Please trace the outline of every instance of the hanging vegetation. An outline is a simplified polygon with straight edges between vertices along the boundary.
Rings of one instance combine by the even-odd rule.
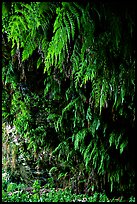
[[[43,179],[48,175],[53,177],[57,186],[61,187],[70,184],[75,193],[87,193],[92,194],[94,190],[117,194],[125,194],[133,195],[135,186],[134,182],[135,176],[134,154],[135,126],[135,48],[134,44],[135,36],[135,11],[128,7],[123,7],[119,4],[113,3],[97,3],[93,2],[84,4],[73,2],[29,2],[31,3],[20,2],[2,3],[2,83],[3,87],[2,98],[2,116],[3,124],[9,124],[16,129],[20,144],[20,148],[16,147],[16,161],[18,166],[21,158],[25,160],[25,164],[41,172],[46,169],[42,175]],[[4,134],[3,142],[6,146],[9,135]],[[11,168],[13,172],[18,171],[14,162]],[[13,150],[13,141],[8,143]],[[10,164],[6,163],[5,166],[10,168]],[[117,7],[118,5],[121,12],[118,12]],[[23,180],[27,179],[21,174]],[[14,146],[18,146],[15,141]],[[6,128],[3,128],[4,133]]]

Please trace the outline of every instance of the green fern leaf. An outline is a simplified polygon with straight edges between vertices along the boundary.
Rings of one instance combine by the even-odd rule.
[[[74,41],[75,29],[75,25],[72,15],[67,11],[66,10],[66,14],[68,18],[69,22],[71,26],[72,41],[73,39]]]
[[[63,19],[67,32],[69,42],[70,44],[70,26],[68,21],[65,16],[66,15],[63,15]]]
[[[71,11],[72,15],[76,17],[79,31],[80,29],[80,15],[76,8],[71,4],[69,4],[69,10]]]
[[[79,98],[78,96],[77,98],[70,102],[62,111],[62,115],[64,115],[64,112],[65,114],[68,110],[69,111],[74,107],[75,103],[78,103],[76,102],[80,99]]]

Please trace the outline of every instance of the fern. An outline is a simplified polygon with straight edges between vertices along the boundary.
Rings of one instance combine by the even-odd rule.
[[[127,140],[125,141],[124,142],[120,144],[120,154],[122,154],[124,150],[127,146],[128,145],[128,141]]]
[[[52,120],[54,121],[57,117],[58,119],[58,115],[54,113],[53,114],[49,114],[47,118],[47,120],[51,121],[49,120],[53,121]]]
[[[8,43],[2,45],[10,52],[9,47],[13,47],[11,53],[3,58],[4,64],[10,64],[4,67],[3,83],[7,92],[8,83],[10,83],[10,89],[14,89],[14,93],[9,101],[11,106],[9,110],[14,117],[13,121],[17,128],[18,132],[24,138],[29,140],[28,149],[40,153],[40,147],[54,146],[53,154],[58,155],[57,161],[63,165],[73,162],[74,157],[77,156],[77,167],[81,162],[83,172],[91,173],[92,167],[101,181],[108,176],[108,181],[102,185],[110,186],[112,191],[120,182],[126,168],[127,173],[129,171],[130,161],[125,165],[123,157],[128,154],[128,136],[123,126],[120,131],[118,126],[119,122],[129,122],[129,126],[134,126],[135,116],[134,98],[135,86],[135,63],[134,50],[130,48],[129,41],[133,39],[134,31],[133,33],[134,24],[130,18],[131,26],[127,22],[127,17],[123,20],[116,14],[112,15],[104,6],[102,10],[94,4],[81,5],[75,2],[32,2],[28,3],[14,2],[7,8],[5,1],[3,4],[3,23],[2,21],[4,36],[8,35]],[[18,80],[19,84],[21,79],[18,75],[31,66],[35,69],[36,66],[42,70],[44,64],[45,81],[44,84],[44,98],[38,103],[40,97],[34,97],[29,102],[29,97],[25,97],[24,101],[20,100],[21,95],[17,89],[18,85],[16,84],[13,75],[17,76]],[[44,108],[38,113],[35,114],[40,116],[35,118],[30,115],[33,103],[39,108]],[[7,110],[8,95],[5,94],[5,99],[3,110]],[[112,154],[118,152],[118,159],[112,158]],[[7,120],[9,112],[4,114],[4,118]],[[17,55],[19,66],[14,61]],[[53,165],[52,174],[56,169],[54,163]],[[36,55],[35,60],[33,54],[34,50]],[[29,83],[29,76],[25,81]],[[20,53],[23,55],[20,61]],[[19,51],[18,57],[16,52]],[[35,123],[31,124],[33,120]],[[34,130],[33,125],[36,126]]]
[[[55,125],[55,130],[58,131],[61,129],[62,131],[62,116],[60,116],[57,121]]]
[[[75,15],[76,19],[77,19],[78,30],[80,31],[81,26],[80,26],[80,15],[82,11],[82,8],[80,6],[78,6],[78,4],[76,2],[73,2],[73,5],[75,5],[77,7],[75,8],[74,6],[71,5],[71,4],[69,4],[70,5],[69,8],[72,14]],[[79,10],[78,12],[76,8],[78,8]]]
[[[84,152],[84,157],[86,169],[88,167],[88,163],[91,161],[91,157],[90,153],[93,146],[93,142],[90,142],[90,143],[87,148],[86,148]]]
[[[111,133],[109,140],[109,141],[111,147],[113,143],[114,145],[115,139],[115,133]]]
[[[103,154],[102,153],[101,158],[100,165],[98,169],[98,173],[101,174],[102,173],[103,175],[105,168],[104,167],[105,155]]]
[[[13,6],[13,12],[15,12],[15,15],[11,16],[9,25],[7,29],[8,33],[8,38],[12,40],[12,49],[17,43],[17,48],[22,47],[23,49],[22,57],[22,61],[24,61],[30,57],[28,56],[31,56],[33,52],[39,45],[40,41],[38,42],[36,39],[39,35],[37,31],[41,26],[43,30],[47,32],[47,31],[49,27],[49,18],[51,18],[51,16],[49,16],[49,17],[45,23],[46,27],[45,27],[42,25],[43,21],[43,18],[45,22],[45,17],[43,14],[45,11],[49,9],[52,13],[55,11],[55,7],[51,8],[52,6],[49,7],[48,3],[46,3],[42,11],[42,9],[38,1],[35,4],[31,3],[30,4],[20,3],[15,3]],[[45,54],[45,46],[43,47],[44,44],[42,43],[42,48]],[[39,16],[36,15],[39,10],[40,10],[40,12]],[[44,39],[44,43],[45,43],[46,39]]]
[[[74,143],[75,150],[80,149],[81,152],[83,152],[83,148],[82,150],[80,145],[79,147],[80,144],[78,143],[81,143],[84,139],[87,134],[87,130],[88,129],[84,128],[83,129],[79,131],[79,132],[72,136],[72,140]]]
[[[107,94],[105,93],[109,93],[110,90],[109,87],[107,80],[103,80],[102,86],[101,89],[100,102],[100,115],[101,113],[102,107],[104,107],[104,106],[107,101]]]
[[[60,143],[59,144],[52,152],[52,156],[53,155],[57,154],[58,151],[58,158],[60,161],[61,157],[63,157],[67,158],[67,162],[69,157],[70,151],[70,147],[69,146],[68,139]]]
[[[91,72],[93,72],[88,70],[92,70],[91,63],[90,65],[90,60],[94,60],[92,58],[87,55],[87,50],[89,50],[93,43],[93,34],[94,30],[93,23],[90,21],[84,18],[88,18],[88,13],[81,11],[83,12],[82,19],[81,17],[83,24],[83,33],[84,33],[82,46],[82,48],[80,43],[79,45],[79,52],[81,52],[80,57],[77,53],[75,53],[77,50],[77,46],[74,50],[73,53],[75,57],[73,59],[73,54],[72,57],[73,68],[73,72],[75,75],[75,82],[77,88],[77,86],[79,81],[81,81],[81,87],[84,83],[85,85],[87,81],[91,79]],[[88,28],[88,31],[85,29]],[[86,55],[86,59],[85,57]],[[81,48],[81,51],[80,50]]]
[[[70,33],[71,34],[69,22],[66,18],[65,14],[63,14],[63,18],[64,24],[65,25],[68,37],[68,43],[70,43],[71,39]]]
[[[65,115],[63,114],[67,112],[65,111],[70,111],[74,106],[75,104],[79,99],[79,97],[75,99],[68,104],[62,111],[62,115]]]
[[[71,28],[72,40],[74,40],[75,30],[75,25],[72,15],[68,12],[66,12],[67,17],[69,21]]]
[[[63,53],[61,52],[65,51],[64,48],[67,43],[67,36],[66,29],[61,27],[56,31],[55,36],[52,40],[49,46],[48,51],[46,58],[45,63],[46,64],[45,71],[48,71],[50,67],[51,66],[55,64],[57,66],[58,63],[59,67],[60,67],[63,62],[63,60],[61,56],[62,55],[63,57]]]
[[[79,13],[75,14],[76,15],[71,14],[70,9],[74,10],[73,6],[70,6],[70,4],[65,2],[62,3],[62,8],[57,8],[56,11],[57,16],[55,21],[53,31],[54,35],[48,49],[48,52],[45,61],[45,71],[50,72],[49,68],[53,65],[57,66],[60,68],[60,72],[62,70],[62,66],[66,53],[68,53],[68,45],[71,41],[71,39],[74,40],[75,32],[75,19],[77,19],[78,24],[80,24],[79,19]]]

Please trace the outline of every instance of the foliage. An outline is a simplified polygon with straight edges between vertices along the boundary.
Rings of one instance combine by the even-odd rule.
[[[21,169],[20,164],[23,157],[25,165],[30,170],[24,170],[24,173],[18,173],[18,179],[21,175],[23,181],[25,182],[34,180],[35,175],[30,173],[33,168],[40,173],[45,168],[54,180],[59,180],[56,185],[65,187],[65,183],[73,189],[77,193],[93,193],[91,183],[95,186],[94,191],[101,191],[105,189],[106,193],[111,194],[111,192],[124,194],[129,191],[129,197],[133,194],[135,186],[134,185],[135,169],[134,162],[134,147],[135,111],[135,49],[134,45],[135,33],[135,12],[114,3],[113,9],[109,3],[101,5],[93,1],[93,3],[61,2],[29,2],[31,3],[20,2],[2,3],[2,51],[3,55],[2,62],[2,82],[3,88],[2,99],[3,105],[2,109],[3,125],[3,130],[4,168],[8,168],[11,174],[17,172]],[[15,128],[15,132],[7,133],[7,124]],[[35,191],[33,200],[40,200],[39,194]],[[117,11],[118,5],[122,9],[122,13]],[[47,177],[46,173],[42,174],[45,180]],[[30,178],[22,176],[31,174]],[[38,189],[39,183],[35,183]],[[19,139],[15,140],[17,134]]]
[[[82,194],[80,195],[72,194],[71,190],[69,188],[63,189],[56,189],[51,186],[53,186],[52,182],[48,184],[50,184],[50,191],[47,190],[47,185],[44,186],[44,188],[40,186],[38,180],[35,180],[32,188],[30,186],[30,188],[22,184],[17,185],[16,183],[8,183],[7,185],[7,189],[2,189],[2,201],[5,202],[123,202],[125,201],[121,198],[115,199],[116,198],[110,199],[108,199],[106,195],[103,193],[101,193],[95,192],[93,196],[89,196]],[[135,202],[135,198],[132,196],[129,200],[129,202]]]

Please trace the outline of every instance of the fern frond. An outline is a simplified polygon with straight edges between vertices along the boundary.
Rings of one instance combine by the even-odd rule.
[[[109,86],[107,81],[105,80],[104,79],[102,85],[101,89],[100,102],[100,113],[101,115],[102,106],[103,108],[106,101],[107,103],[107,94],[109,91]]]
[[[57,131],[61,130],[59,129],[62,128],[62,119],[63,121],[62,116],[59,116],[59,117],[55,125],[55,130]]]
[[[62,18],[62,11],[59,7],[58,9],[57,7],[56,12],[58,14],[55,20],[53,28],[53,33],[55,33],[58,29],[59,27],[60,29],[61,25],[62,20],[61,22]]]
[[[122,154],[124,150],[127,146],[128,145],[128,141],[127,140],[125,141],[122,143],[121,142],[120,149],[120,154]]]
[[[74,41],[75,29],[75,24],[72,16],[67,10],[66,13],[68,19],[71,26],[72,41],[73,39]]]
[[[52,120],[50,121],[54,120],[53,121],[57,118],[60,116],[59,115],[54,113],[53,114],[49,114],[47,118],[47,120]]]
[[[101,157],[100,164],[98,169],[98,173],[101,174],[102,173],[103,174],[105,169],[104,166],[105,156],[102,152]]]
[[[87,167],[89,160],[90,162],[91,157],[90,159],[89,154],[93,146],[93,142],[90,142],[90,143],[87,147],[84,152],[84,160],[86,161],[86,165]]]
[[[73,1],[73,4],[69,3],[69,10],[71,11],[72,15],[74,15],[76,17],[78,26],[78,30],[80,30],[80,14],[81,8],[79,12],[77,10],[73,5],[75,5]]]
[[[24,61],[29,58],[30,54],[31,56],[34,50],[35,50],[37,45],[36,45],[34,41],[28,41],[28,42],[25,47],[25,48],[22,53],[22,61]]]
[[[111,145],[115,143],[115,133],[113,131],[110,135],[109,140],[110,146],[113,146]]]
[[[79,99],[79,97],[77,97],[77,98],[70,102],[62,111],[62,115],[64,115],[65,112],[66,114],[66,112],[71,110],[74,106],[75,104]]]
[[[70,26],[68,20],[67,20],[65,15],[63,15],[63,19],[65,27],[66,27],[68,38],[69,44],[70,42],[70,38],[71,40],[70,36],[71,32],[70,31]]]
[[[74,142],[74,144],[75,150],[79,149],[82,153],[83,151],[82,147],[81,149],[81,144],[84,140],[84,139],[87,134],[87,128],[84,128],[77,133],[78,134],[73,135],[72,139]]]

